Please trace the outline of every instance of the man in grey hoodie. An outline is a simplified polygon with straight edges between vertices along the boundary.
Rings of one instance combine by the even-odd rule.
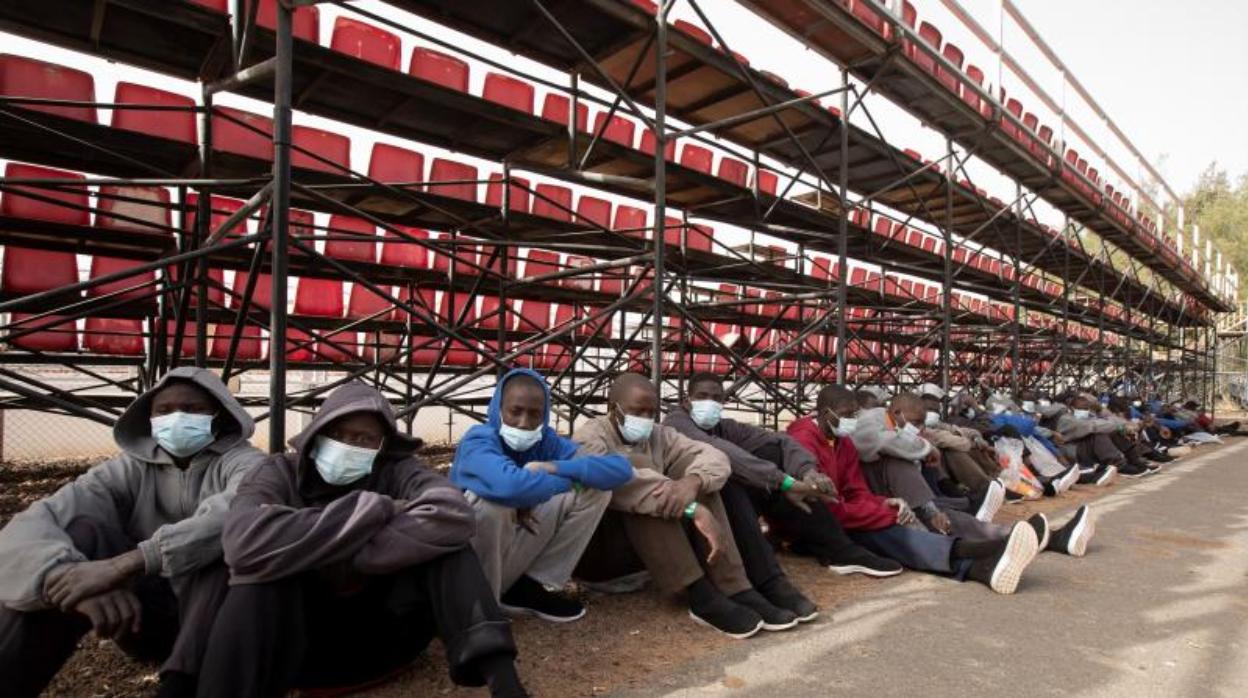
[[[393,410],[381,392],[354,381],[333,390],[307,428],[290,441],[294,451],[272,457],[242,482],[224,524],[222,544],[230,573],[230,588],[212,629],[199,686],[199,697],[284,696],[291,687],[357,688],[384,679],[409,665],[436,634],[446,649],[451,679],[460,685],[488,685],[495,696],[525,696],[514,667],[515,648],[509,627],[470,544],[475,524],[473,510],[459,490],[412,455],[422,443],[397,431]]]
[[[113,638],[129,653],[146,660],[162,660],[160,695],[192,695],[208,633],[227,584],[220,539],[225,513],[239,481],[266,457],[247,442],[255,423],[214,373],[186,366],[172,371],[128,407],[114,426],[114,438],[121,452],[15,516],[0,533],[0,685],[8,696],[38,695],[74,650],[80,637],[93,628],[99,637]]]

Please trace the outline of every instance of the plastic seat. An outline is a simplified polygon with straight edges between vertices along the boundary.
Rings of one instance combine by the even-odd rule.
[[[52,315],[33,319],[29,313],[11,313],[9,332],[36,330],[27,334],[7,341],[12,347],[39,352],[75,352],[78,348],[78,336],[76,323],[61,316]]]
[[[424,155],[419,152],[384,143],[375,143],[371,152],[368,173],[370,178],[383,183],[424,183]]]
[[[94,227],[104,230],[123,230],[172,237],[169,230],[170,218],[170,196],[167,190],[159,187],[128,187],[102,186],[100,190]],[[90,274],[92,279],[140,266],[144,262],[96,255],[92,260]],[[155,271],[149,271],[134,276],[88,289],[87,296],[101,296],[117,292],[130,287],[155,281]],[[117,298],[143,298],[150,290],[137,289],[123,294]]]
[[[758,169],[754,172],[758,191],[773,196],[778,196],[778,183],[779,179],[777,174],[767,170]]]
[[[605,230],[611,229],[612,205],[610,201],[588,195],[582,194],[577,202],[576,208],[577,222]]]
[[[381,246],[380,264],[384,265],[416,269],[428,269],[429,251],[421,245],[405,241],[397,234],[390,230],[384,230]],[[400,226],[394,227],[412,238],[429,239],[429,233],[422,229]]]
[[[248,112],[228,107],[214,107],[212,121],[212,140],[214,149],[263,160],[273,160],[273,145],[272,141],[273,127],[272,119]]]
[[[428,191],[433,194],[475,202],[478,200],[477,184],[478,174],[477,168],[468,164],[445,158],[435,158],[432,164],[429,178]],[[446,184],[439,184],[435,182],[450,182]]]
[[[429,48],[417,47],[413,49],[409,66],[409,74],[418,78],[462,92],[468,92],[469,74],[469,67],[467,63],[459,59]]]
[[[325,234],[331,237],[349,237],[353,239],[327,240],[324,247],[324,255],[337,259],[372,263],[376,262],[376,226],[370,221],[352,216],[336,214],[331,216],[328,229]]]
[[[18,98],[22,97],[87,102],[96,102],[93,76],[89,73],[64,66],[15,55],[0,54],[0,96]],[[20,104],[15,104],[21,109],[46,113],[91,123],[98,123],[95,106]]]
[[[925,21],[920,24],[918,35],[928,46],[933,52],[940,53],[942,41],[941,32],[931,23]],[[907,49],[907,55],[920,69],[935,75],[936,63],[930,54],[911,44]]]
[[[362,284],[354,283],[351,288],[347,310],[347,317],[355,319],[370,318],[377,320],[385,319],[386,315],[391,314],[394,307],[393,303],[377,294]],[[393,288],[388,285],[379,284],[381,289],[393,295]]]
[[[455,260],[454,269],[455,275],[459,277],[480,275],[480,271],[473,265],[479,264],[478,248],[469,248],[463,245],[455,246],[450,253],[432,252],[432,265],[435,270],[450,274],[451,268],[450,259],[453,255]],[[430,240],[451,239],[450,235],[446,233],[431,233]],[[455,240],[460,241],[473,239],[465,236],[460,236]]]
[[[601,112],[596,115],[594,122],[594,133],[602,132],[601,138],[632,148],[634,138],[635,126],[633,122],[617,114],[612,116],[604,129],[603,124],[608,112]]]
[[[339,318],[343,316],[343,285],[340,280],[332,279],[300,278],[297,281],[294,306],[294,314],[298,315]]]
[[[259,274],[257,278],[249,304],[250,309],[267,311],[271,307],[272,291],[272,278],[270,274]],[[246,271],[237,271],[234,276],[234,281],[231,289],[232,293],[226,300],[226,307],[238,311],[242,306],[242,300],[248,283],[249,275]]]
[[[301,6],[295,8],[292,18],[292,37],[313,43],[319,43],[319,10],[314,6]],[[261,0],[256,15],[256,25],[276,32],[277,19],[276,12],[276,0]]]
[[[550,320],[551,302],[526,299],[520,302],[520,309],[518,316],[517,329],[522,332],[532,332],[543,331],[549,328],[551,324]]]
[[[541,117],[546,120],[558,123],[567,126],[568,122],[568,114],[571,107],[571,99],[567,96],[549,92],[544,99]],[[586,104],[578,101],[576,109],[576,127],[578,131],[587,132],[588,116],[588,108]]]
[[[595,290],[595,278],[588,275],[580,275],[576,276],[566,276],[554,282],[560,286],[572,289],[591,292]],[[590,258],[578,255],[569,255],[566,260],[566,268],[571,269],[583,269],[594,265],[595,261]]]
[[[535,92],[533,85],[512,76],[491,72],[485,75],[483,94],[483,99],[517,110],[532,114],[534,107]]]
[[[939,65],[936,71],[936,78],[950,91],[961,98],[961,84],[960,73],[955,73]],[[952,43],[946,43],[942,52],[943,57],[960,70],[963,64],[964,55],[961,49]]]
[[[87,317],[84,324],[83,349],[90,353],[106,355],[143,356],[145,352],[143,330],[143,321],[139,319],[126,319]]]
[[[685,241],[686,249],[710,253],[713,247],[714,231],[710,226],[695,224],[687,228],[685,235]]]
[[[357,360],[360,348],[357,331],[352,331],[322,332],[313,347],[313,362],[349,363]]]
[[[529,250],[526,256],[525,271],[521,278],[530,279],[554,273],[561,270],[559,262],[559,254],[544,250]]]
[[[710,174],[712,170],[713,154],[709,149],[689,143],[686,143],[681,152],[680,163],[683,166],[706,174]]]
[[[571,188],[565,186],[548,184],[538,184],[535,189],[536,193],[532,208],[533,215],[561,221],[572,221],[572,212],[573,196]]]
[[[235,353],[235,361],[258,361],[264,358],[263,354],[262,335],[260,326],[252,324],[244,324],[242,328]],[[226,360],[234,334],[234,326],[232,322],[218,324],[214,327],[211,335],[212,339],[209,354],[210,359]]]
[[[976,110],[985,118],[991,118],[992,112],[992,106],[990,102],[981,98],[980,93],[972,89],[964,88],[962,91],[962,97],[963,101]],[[968,63],[965,71],[969,80],[981,88],[984,86],[984,73],[978,66]]]
[[[339,16],[335,21],[330,48],[336,51],[390,70],[399,71],[401,66],[401,41],[397,35],[381,28],[349,17]]]
[[[652,129],[647,128],[643,130],[640,142],[639,150],[644,153],[652,156],[656,154],[657,139],[655,133]],[[676,158],[677,139],[670,139],[664,144],[665,160],[674,162]]]
[[[849,0],[852,14],[862,23],[868,27],[877,34],[888,39],[891,33],[891,28],[885,19],[872,7],[858,0]]]
[[[631,237],[644,238],[649,238],[647,214],[643,209],[627,205],[621,204],[616,209],[611,229]]]
[[[530,205],[530,199],[529,180],[512,175],[509,196],[508,206],[511,211],[528,212]],[[501,208],[503,204],[503,173],[491,173],[486,191],[486,205]]]
[[[189,0],[190,4],[198,5],[207,9],[224,14],[229,14],[230,0]]]
[[[10,246],[4,246],[0,290],[9,294],[26,294],[49,290],[78,283],[77,261],[73,253]],[[88,196],[86,189],[55,189],[21,186],[16,186],[0,193],[0,215],[61,224],[85,226],[89,223]],[[81,181],[83,176],[75,173],[10,162],[5,169],[5,178],[42,178]],[[26,192],[64,204],[47,202],[24,196],[20,192]]]
[[[185,111],[125,109],[112,109],[111,127],[134,131],[187,143],[198,143],[196,103],[192,98],[142,85],[125,82],[117,82],[113,102],[119,104],[130,104],[169,107],[176,107]]]
[[[292,167],[342,174],[350,170],[350,141],[348,137],[320,129],[295,124],[292,128],[292,144],[296,149],[292,149],[291,160]]]
[[[695,40],[708,46],[713,46],[713,40],[710,34],[701,28],[685,20],[677,20],[672,24],[673,28],[685,35]]]
[[[720,161],[717,173],[718,177],[743,188],[748,187],[747,182],[749,175],[749,167],[747,163],[729,156],[723,156]]]

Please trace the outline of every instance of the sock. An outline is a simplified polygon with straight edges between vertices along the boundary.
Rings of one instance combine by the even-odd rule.
[[[521,682],[516,671],[513,657],[507,654],[499,653],[480,659],[480,669],[485,677],[492,696],[498,697],[521,698],[528,695]]]

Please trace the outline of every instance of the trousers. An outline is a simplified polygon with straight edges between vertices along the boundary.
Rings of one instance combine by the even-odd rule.
[[[979,492],[986,488],[996,477],[1000,470],[999,466],[990,461],[986,464],[972,452],[964,452],[945,449],[942,453],[943,460],[947,469],[955,480],[975,492]],[[990,464],[991,468],[985,466]]]
[[[853,531],[849,534],[852,539],[877,555],[892,559],[910,569],[949,575],[962,581],[970,567],[970,560],[954,558],[952,549],[957,538],[896,525],[873,531]]]

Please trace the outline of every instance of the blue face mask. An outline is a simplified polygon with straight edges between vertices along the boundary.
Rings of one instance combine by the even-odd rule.
[[[653,419],[623,414],[623,422],[620,426],[621,437],[628,443],[635,444],[649,439],[655,423]]]
[[[370,474],[379,450],[353,446],[322,436],[316,436],[311,454],[318,472],[327,484],[340,486],[352,483]]]
[[[179,412],[175,412],[151,418],[151,434],[163,450],[175,457],[182,458],[194,455],[213,442],[212,423],[216,415]]]
[[[720,421],[723,409],[723,404],[714,400],[695,400],[690,402],[690,416],[696,425],[700,428],[705,430],[714,428]]]
[[[499,434],[508,447],[517,452],[525,452],[539,443],[542,438],[542,427],[531,430],[520,429],[504,423],[500,425]]]

